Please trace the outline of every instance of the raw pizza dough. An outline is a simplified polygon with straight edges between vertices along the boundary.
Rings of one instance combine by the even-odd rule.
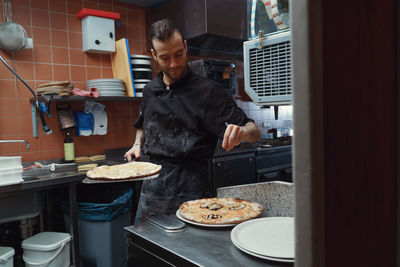
[[[150,176],[157,174],[161,171],[162,166],[147,162],[138,162],[134,161],[128,163],[109,166],[107,165],[103,165],[93,169],[87,172],[87,178],[95,180],[125,180],[129,179],[140,178]]]

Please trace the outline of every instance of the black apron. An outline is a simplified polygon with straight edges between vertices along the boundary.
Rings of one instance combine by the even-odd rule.
[[[161,161],[152,159],[152,162],[163,165],[159,177],[152,179],[143,181],[140,197],[135,220],[135,225],[142,216],[159,213],[168,215],[175,214],[181,204],[186,201],[207,197],[211,197],[210,183],[208,177],[208,167],[207,162],[190,163],[186,161],[176,162]]]
[[[171,85],[168,91],[163,81],[162,72],[143,89],[143,100],[135,127],[144,131],[145,135],[145,141],[142,147],[142,153],[150,157],[152,162],[161,164],[163,167],[158,178],[143,181],[135,224],[141,216],[155,213],[174,214],[183,202],[211,196],[211,188],[208,177],[208,169],[207,160],[213,155],[218,137],[223,137],[226,122],[243,125],[249,120],[245,114],[226,93],[223,87],[215,82],[194,74],[188,69],[187,75]]]

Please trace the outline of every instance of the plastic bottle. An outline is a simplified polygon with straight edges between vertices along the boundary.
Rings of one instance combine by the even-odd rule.
[[[74,162],[75,158],[74,149],[74,144],[73,139],[70,135],[69,131],[67,131],[67,135],[65,139],[64,140],[64,158],[65,162]]]

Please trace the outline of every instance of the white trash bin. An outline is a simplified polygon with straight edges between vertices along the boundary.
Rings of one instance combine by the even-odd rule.
[[[1,247],[0,245],[0,267],[13,267],[13,257],[15,253],[15,250],[11,247]]]
[[[67,233],[53,232],[41,232],[27,239],[23,240],[22,245],[23,251],[23,259],[27,267],[64,267],[70,265],[70,247],[71,235]]]

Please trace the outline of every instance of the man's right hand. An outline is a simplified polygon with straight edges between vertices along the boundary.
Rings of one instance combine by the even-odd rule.
[[[124,155],[125,158],[129,161],[131,161],[133,157],[136,159],[140,159],[140,156],[141,148],[139,144],[134,144],[131,149],[127,151]]]

